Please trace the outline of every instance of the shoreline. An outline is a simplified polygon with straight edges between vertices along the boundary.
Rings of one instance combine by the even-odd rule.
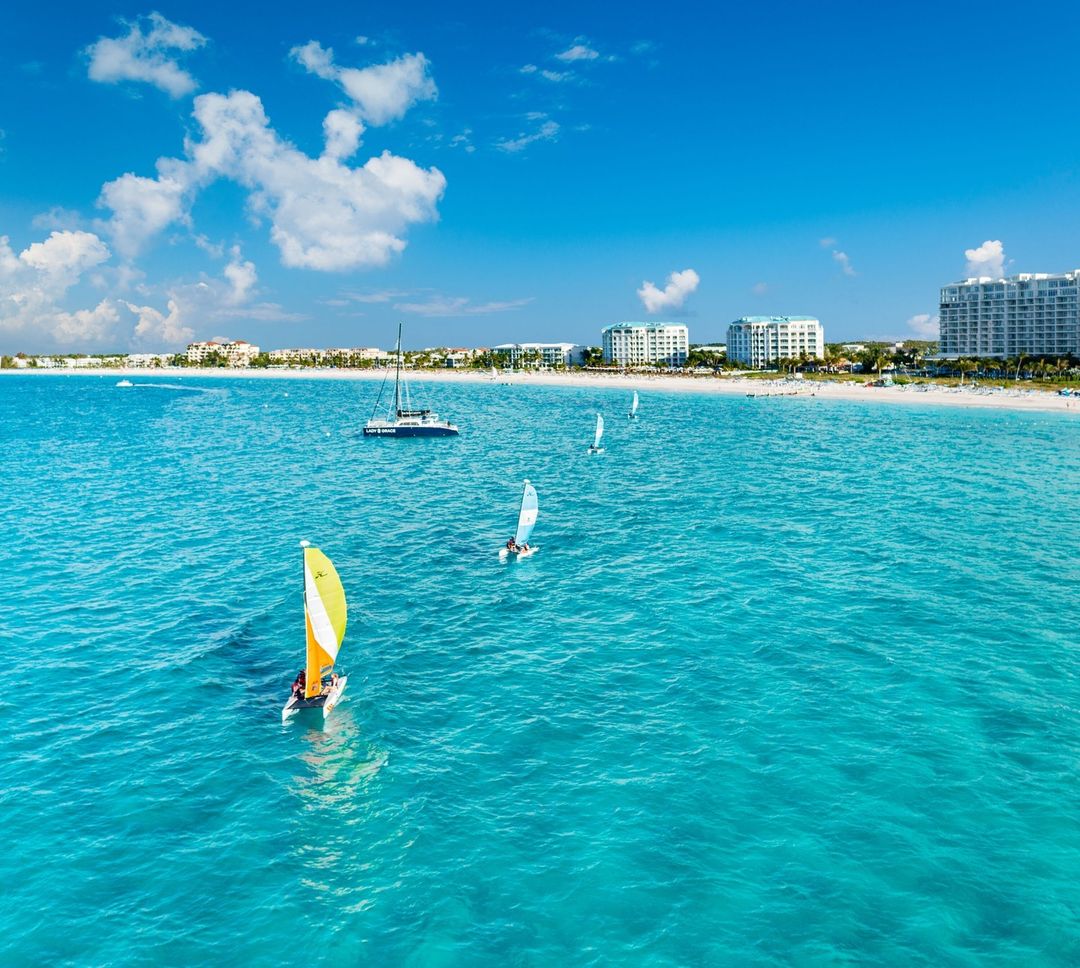
[[[594,387],[633,390],[655,390],[763,398],[777,396],[814,398],[900,404],[919,404],[1080,414],[1080,401],[1051,392],[1033,389],[981,387],[960,388],[928,385],[869,387],[861,383],[781,379],[771,380],[730,377],[574,372],[523,372],[499,375],[498,385]],[[160,378],[179,379],[190,377],[218,379],[353,380],[382,381],[384,370],[306,369],[274,369],[163,367],[159,368],[61,369],[20,369],[0,370],[0,375],[31,375],[37,377],[90,377],[152,381]],[[481,371],[448,369],[444,371],[408,371],[409,381],[496,385],[490,375]]]

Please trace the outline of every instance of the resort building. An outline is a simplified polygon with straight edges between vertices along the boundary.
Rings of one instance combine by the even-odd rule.
[[[803,355],[817,360],[824,356],[824,329],[817,318],[806,316],[755,316],[742,318],[729,325],[727,345],[729,358],[754,368],[765,367],[781,359],[796,359]]]
[[[519,365],[532,365],[550,367],[559,367],[581,365],[585,347],[571,343],[508,343],[492,347],[491,354],[505,358],[513,368]]]
[[[126,367],[133,368],[146,368],[168,366],[172,359],[173,354],[164,354],[142,353],[140,354],[130,354],[126,356],[123,362]]]
[[[214,354],[224,358],[228,366],[239,367],[250,366],[252,362],[259,354],[259,347],[242,340],[234,341],[219,341],[197,342],[190,343],[187,348],[186,357],[187,361],[192,364],[201,364]]]
[[[689,340],[688,327],[684,324],[668,322],[649,323],[639,322],[622,322],[605,327],[602,331],[602,349],[604,361],[625,365],[658,365],[681,366],[685,363],[689,350]]]
[[[940,296],[940,332],[939,357],[992,357],[1080,355],[1080,305],[1078,301],[1079,269],[1062,274],[1021,274],[996,280],[990,277],[972,278],[943,287]]]

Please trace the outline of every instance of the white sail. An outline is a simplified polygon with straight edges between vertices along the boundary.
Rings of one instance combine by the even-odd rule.
[[[597,414],[597,419],[593,448],[598,450],[604,431],[604,422],[601,414]]]
[[[630,412],[631,416],[636,416],[638,409],[639,403],[639,399],[638,392],[635,390],[633,394],[632,404]]]
[[[524,487],[517,528],[514,540],[516,545],[521,546],[528,542],[536,522],[538,513],[538,503],[536,490],[527,479]]]
[[[498,373],[494,365],[491,368],[491,374],[493,381],[498,380]]]

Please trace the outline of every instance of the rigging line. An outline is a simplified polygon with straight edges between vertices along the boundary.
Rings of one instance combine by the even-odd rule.
[[[373,409],[370,420],[374,420],[376,413],[381,402],[381,400],[390,371],[388,367],[385,372],[378,396]]]

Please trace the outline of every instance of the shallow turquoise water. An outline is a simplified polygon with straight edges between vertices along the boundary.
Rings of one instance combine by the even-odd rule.
[[[114,378],[0,378],[2,641],[8,685],[0,702],[1,959],[5,964],[726,965],[1067,965],[1080,963],[1080,654],[1080,426],[1072,416],[644,393],[639,424],[627,425],[625,391],[441,385],[420,394],[464,427],[459,440],[384,441],[359,437],[376,388],[348,382],[185,380],[194,389],[114,388]],[[279,712],[303,650],[298,539],[317,542],[336,563],[351,600],[341,668],[351,674],[348,698],[324,729],[316,718],[282,727]],[[526,475],[539,489],[538,555],[517,565],[497,562]],[[595,409],[608,415],[607,455],[586,457]]]

